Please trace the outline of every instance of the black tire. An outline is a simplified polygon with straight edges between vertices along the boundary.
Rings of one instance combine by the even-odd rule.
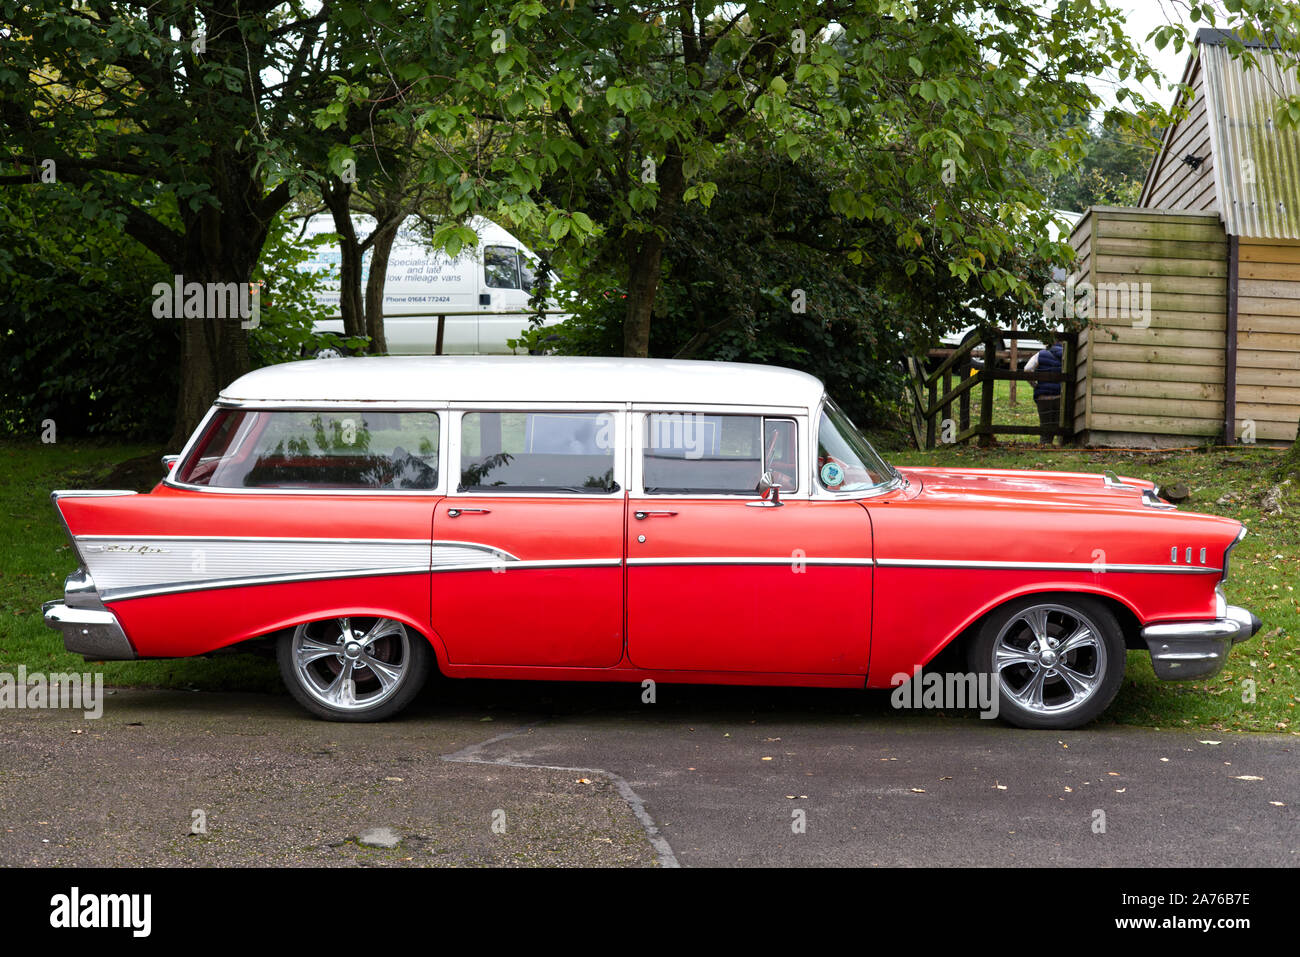
[[[349,722],[372,722],[388,719],[408,706],[424,685],[434,664],[432,650],[426,637],[393,619],[369,617],[329,619],[307,623],[281,636],[277,643],[277,660],[284,683],[296,702],[322,719]],[[358,644],[362,647],[354,656],[349,646]],[[345,668],[350,679],[341,681]],[[344,641],[344,628],[352,640]],[[330,650],[337,643],[338,653]],[[338,689],[331,698],[330,689]]]
[[[972,673],[993,673],[1001,719],[1022,728],[1067,730],[1080,727],[1096,719],[1110,705],[1122,684],[1126,663],[1126,648],[1122,630],[1113,613],[1101,601],[1081,595],[1034,595],[1010,602],[988,615],[969,648],[968,664]],[[1047,635],[1047,659],[1043,659],[1037,635],[1039,627]],[[1062,656],[1053,649],[1071,641]],[[999,649],[1003,665],[998,668],[994,655]]]

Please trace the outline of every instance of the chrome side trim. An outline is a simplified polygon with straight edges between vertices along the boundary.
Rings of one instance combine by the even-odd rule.
[[[433,573],[445,573],[482,570],[502,570],[564,568],[602,567],[617,567],[623,565],[622,560],[617,558],[605,559],[521,560],[509,558],[493,562],[465,563],[433,568]]]
[[[344,573],[382,572],[399,569],[429,569],[433,557],[429,539],[371,542],[366,541],[219,539],[145,536],[126,538],[98,536],[77,539],[78,549],[105,602],[142,589],[169,588],[266,577],[311,576]],[[480,559],[486,547],[451,546],[439,556],[443,561],[455,561],[458,557]]]
[[[381,545],[429,544],[429,540],[420,538],[379,538],[262,536],[211,536],[189,535],[137,535],[124,534],[120,535],[88,535],[78,536],[78,542],[144,541],[205,542],[218,543],[289,543]],[[445,544],[474,544],[449,541]],[[444,544],[440,540],[434,544]],[[478,548],[488,548],[478,544]]]
[[[51,499],[78,497],[94,497],[127,496],[140,494],[133,490],[56,490],[51,492]]]
[[[794,555],[764,557],[730,556],[641,558],[630,558],[627,562],[628,566],[707,565],[755,565],[784,566],[793,564],[827,566],[871,566],[876,563],[871,559],[799,557]]]
[[[1246,536],[1248,531],[1245,525],[1242,525],[1237,535],[1232,543],[1227,546],[1224,553],[1221,583],[1228,580],[1229,573],[1230,557],[1231,553],[1235,548]]]
[[[876,564],[883,567],[1005,569],[1076,571],[1103,573],[1203,574],[1221,572],[1218,567],[1204,567],[1106,563],[1097,567],[1096,563],[993,561],[907,559],[882,559],[876,559]]]
[[[397,567],[381,569],[363,569],[297,574],[246,576],[237,578],[209,579],[110,589],[105,589],[101,592],[104,602],[124,601],[160,595],[276,584],[333,580],[364,577],[382,577],[415,574],[426,575],[430,570],[424,565],[403,568]]]

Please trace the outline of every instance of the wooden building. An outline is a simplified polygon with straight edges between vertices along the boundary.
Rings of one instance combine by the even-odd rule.
[[[1187,117],[1168,129],[1145,181],[1138,208],[1094,207],[1085,214],[1070,237],[1078,258],[1065,301],[1078,302],[1086,290],[1093,325],[1080,340],[1075,429],[1088,444],[1176,445],[1207,441],[1294,441],[1300,416],[1300,129],[1278,129],[1273,116],[1278,99],[1300,94],[1300,69],[1281,69],[1266,50],[1258,50],[1254,67],[1231,58],[1219,31],[1201,30],[1182,79],[1193,90]]]

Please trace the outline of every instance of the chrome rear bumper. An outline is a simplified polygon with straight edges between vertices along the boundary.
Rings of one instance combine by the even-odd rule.
[[[1147,642],[1156,676],[1165,680],[1191,680],[1212,676],[1222,669],[1232,645],[1252,637],[1261,627],[1260,619],[1246,609],[1230,605],[1225,608],[1224,617],[1206,621],[1163,623],[1148,625],[1142,629],[1141,636]]]
[[[49,627],[62,632],[65,646],[68,651],[81,655],[90,660],[126,660],[138,658],[135,651],[114,614],[106,609],[96,609],[71,606],[62,602],[53,601],[43,604],[44,620]]]

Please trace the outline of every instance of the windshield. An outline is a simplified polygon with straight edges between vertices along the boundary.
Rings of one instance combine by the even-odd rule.
[[[817,464],[818,481],[826,490],[838,492],[856,492],[874,489],[894,480],[896,473],[881,458],[848,418],[831,400],[827,399],[819,422]]]

